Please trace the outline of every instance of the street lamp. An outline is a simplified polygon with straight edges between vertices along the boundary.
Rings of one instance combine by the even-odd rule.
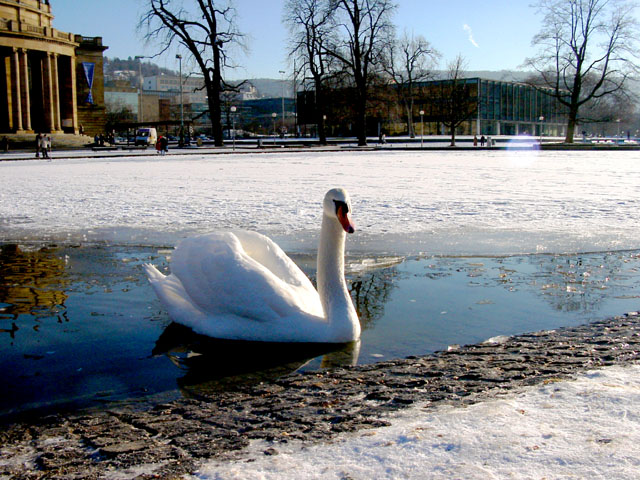
[[[545,119],[544,115],[539,117],[540,127],[540,144],[542,144],[543,127],[543,123]]]
[[[142,108],[143,104],[142,99],[143,79],[141,71],[141,60],[145,58],[150,58],[145,56],[135,56],[134,59],[139,61],[139,103],[138,121],[141,123],[143,122],[143,113]]]
[[[233,131],[233,151],[235,151],[235,140],[236,136],[235,129],[235,114],[237,109],[235,106],[231,106],[230,109],[232,117]]]
[[[274,140],[273,142],[275,146],[276,140],[276,121],[277,113],[273,112],[275,113],[272,113],[273,125],[273,130]]]
[[[181,64],[182,56],[178,53],[175,58],[179,60],[179,72],[180,94],[180,121],[181,119],[180,128],[180,145],[182,146],[184,142],[184,110],[183,96],[182,73],[182,69]]]
[[[421,119],[421,148],[423,148],[423,140],[424,126],[423,122],[424,110],[420,110],[419,112]]]
[[[282,128],[282,132],[284,136],[285,124],[285,102],[284,104],[285,87],[284,76],[286,72],[282,70],[278,72],[282,75]]]

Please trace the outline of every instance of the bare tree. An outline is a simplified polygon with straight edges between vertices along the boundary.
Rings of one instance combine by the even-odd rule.
[[[473,92],[474,85],[467,82],[465,75],[466,60],[459,54],[448,66],[446,79],[441,81],[433,88],[434,98],[432,98],[432,106],[435,110],[435,117],[439,119],[450,132],[451,138],[450,146],[455,146],[456,129],[465,122],[477,114],[477,93]]]
[[[327,79],[330,73],[330,58],[326,53],[326,45],[331,34],[331,18],[333,13],[330,2],[323,0],[288,0],[285,6],[284,23],[288,26],[291,36],[289,57],[293,60],[297,70],[294,74],[302,74],[305,80],[311,80],[315,93],[315,115],[318,128],[319,142],[326,145],[325,119],[326,115],[325,91]]]
[[[221,117],[221,92],[227,87],[223,80],[222,69],[230,65],[227,51],[231,44],[241,44],[242,35],[237,32],[235,24],[235,11],[229,2],[206,0],[173,1],[169,0],[148,0],[148,10],[140,19],[139,26],[146,29],[146,40],[160,41],[162,49],[160,54],[176,44],[189,52],[203,76],[208,99],[209,114],[212,122],[212,133],[216,146],[223,146],[223,135]]]
[[[638,27],[634,13],[635,3],[624,0],[539,0],[537,4],[539,10],[544,16],[542,30],[532,39],[532,45],[540,48],[537,56],[527,59],[524,65],[535,70],[540,81],[539,86],[552,88],[554,97],[568,110],[568,124],[565,142],[572,144],[576,126],[580,121],[579,112],[581,107],[591,100],[598,99],[623,89],[628,78],[637,68],[633,61],[637,59]]]
[[[357,138],[360,146],[366,145],[366,113],[370,85],[375,76],[381,69],[380,61],[383,57],[384,45],[390,42],[393,32],[393,26],[390,20],[395,9],[395,5],[392,0],[329,0],[330,8],[335,11],[333,28],[336,35],[331,44],[326,46],[325,50],[327,54],[339,61],[349,72],[352,78],[355,89],[355,121]]]
[[[414,36],[404,32],[403,37],[392,42],[388,45],[383,66],[384,70],[394,83],[398,97],[405,109],[407,118],[407,129],[411,138],[416,137],[413,123],[414,111],[414,103],[416,84],[429,79],[440,55],[423,36]]]

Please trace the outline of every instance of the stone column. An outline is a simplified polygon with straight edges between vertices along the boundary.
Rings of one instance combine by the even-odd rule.
[[[26,48],[21,50],[20,66],[22,97],[22,115],[24,128],[28,131],[32,131],[31,120],[31,110],[30,97],[29,82],[28,59]]]
[[[53,87],[51,53],[47,52],[45,56],[43,77],[44,81],[44,106],[45,120],[50,132],[55,131],[54,112]]]
[[[79,127],[77,111],[77,105],[78,101],[77,99],[76,76],[76,60],[75,56],[70,56],[70,66],[71,86],[72,92],[71,97],[73,126],[74,134],[79,134]]]
[[[58,132],[62,131],[61,124],[59,89],[58,54],[51,54],[52,69],[51,73],[52,81],[52,103],[53,101],[52,110],[54,115],[53,122],[55,131]]]
[[[11,59],[11,82],[12,106],[13,128],[16,133],[23,133],[22,119],[20,77],[19,58],[18,49],[14,47]]]

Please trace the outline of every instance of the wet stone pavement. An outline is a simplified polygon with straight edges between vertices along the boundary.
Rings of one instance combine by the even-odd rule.
[[[182,399],[145,407],[131,405],[102,411],[50,416],[29,424],[17,423],[5,426],[0,430],[0,478],[31,479],[100,478],[116,471],[127,474],[127,478],[174,478],[195,471],[202,460],[242,458],[244,449],[252,439],[268,440],[272,445],[265,449],[265,455],[278,454],[278,444],[295,439],[310,442],[325,441],[340,433],[387,425],[385,414],[413,405],[431,408],[444,404],[465,405],[502,395],[521,387],[560,380],[588,369],[638,360],[640,349],[640,313],[633,313],[582,326],[515,336],[497,342],[465,346],[426,356],[332,370],[288,375],[274,382],[248,386],[200,400]]]

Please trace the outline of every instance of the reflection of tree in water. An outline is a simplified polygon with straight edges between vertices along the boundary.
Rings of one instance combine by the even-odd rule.
[[[353,276],[349,285],[350,293],[359,316],[362,328],[366,329],[371,327],[375,321],[382,317],[384,313],[384,306],[389,299],[390,294],[394,286],[393,280],[398,274],[396,266],[367,271]]]
[[[384,305],[388,300],[393,286],[393,280],[398,274],[396,266],[404,260],[399,257],[384,257],[373,259],[368,258],[350,263],[347,267],[346,279],[348,287],[363,329],[370,328],[374,322],[384,315]],[[316,257],[292,254],[291,257],[301,269],[311,280],[313,285],[317,289],[316,274]]]
[[[0,309],[0,331],[9,333],[13,337],[18,328],[15,322],[19,316],[25,314],[37,317],[56,316],[60,322],[65,321],[66,310],[64,303],[68,297],[62,288],[67,284],[64,260],[58,257],[55,249],[43,248],[37,251],[22,251],[18,245],[2,245],[0,249],[0,303],[6,304]],[[33,326],[36,330],[38,325]]]
[[[514,269],[501,267],[500,283],[507,285],[526,284],[545,299],[555,310],[566,312],[589,312],[597,310],[604,300],[613,296],[628,294],[636,295],[638,285],[630,285],[629,280],[633,277],[631,270],[637,269],[640,264],[639,256],[624,252],[609,252],[600,254],[554,255],[535,255],[522,258],[524,262],[535,267],[535,273],[519,273]]]

